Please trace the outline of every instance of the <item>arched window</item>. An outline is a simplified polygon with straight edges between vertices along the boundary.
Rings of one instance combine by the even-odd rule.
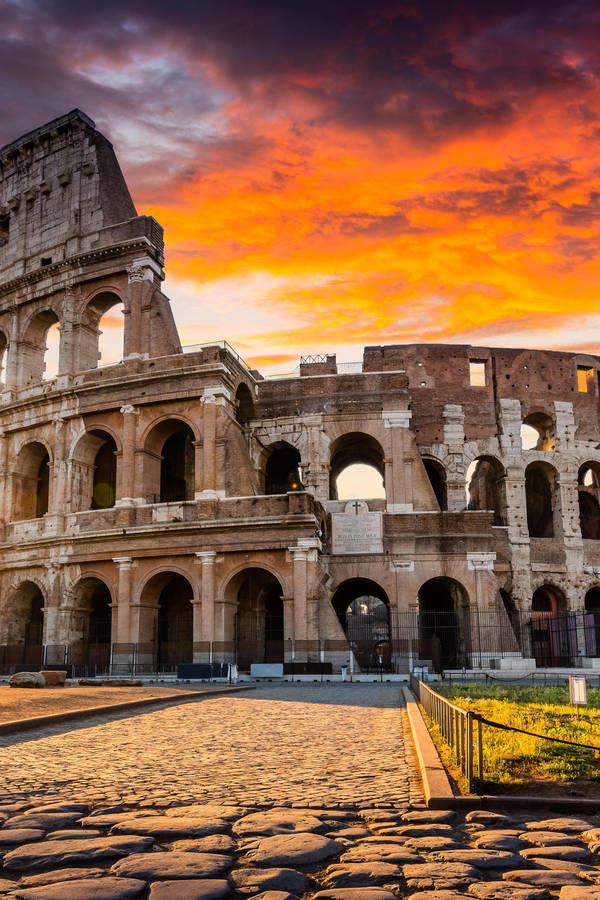
[[[336,591],[332,599],[332,604],[347,638],[356,665],[363,671],[374,670],[391,667],[391,640],[389,616],[389,601],[386,593],[380,585],[370,579],[362,578],[353,578],[341,584]]]
[[[109,291],[104,291],[93,298],[86,307],[82,317],[79,338],[79,353],[78,370],[83,371],[95,368],[99,365],[108,365],[121,361],[123,357],[124,337],[124,325],[123,308],[121,300],[117,295]]]
[[[366,500],[385,497],[384,473],[385,474],[383,449],[377,440],[368,434],[357,432],[352,432],[340,437],[332,444],[330,460],[330,499],[348,500],[357,498]]]
[[[49,456],[46,447],[38,442],[33,442],[24,446],[18,454],[15,467],[16,492],[12,518],[17,520],[39,518],[43,516],[48,512],[49,491]]]
[[[0,386],[4,386],[6,382],[6,366],[8,342],[7,338],[4,332],[0,331]]]
[[[104,509],[114,506],[116,494],[117,447],[114,438],[108,433],[100,429],[94,429],[83,436],[79,441],[74,451],[71,466],[70,502],[72,512],[91,509]]]
[[[423,464],[441,511],[447,510],[447,496],[446,473],[444,466],[436,460],[429,458],[423,458]]]
[[[83,577],[73,587],[68,598],[69,622],[69,661],[83,668],[87,675],[91,677],[109,672],[112,637],[111,629],[112,625],[111,594],[106,584],[96,577]]]
[[[235,626],[237,663],[241,670],[248,671],[253,663],[280,663],[284,661],[284,632],[282,588],[276,577],[266,570],[259,568],[249,568],[237,575],[228,590],[228,595],[232,595],[236,606],[236,622]]]
[[[421,586],[418,592],[418,603],[420,642],[420,659],[430,660],[435,671],[440,672],[447,668],[452,668],[470,665],[471,636],[468,594],[463,586],[452,578],[441,576],[429,580]]]
[[[543,462],[535,462],[526,467],[525,482],[528,530],[531,538],[552,538],[560,534],[558,490],[558,480],[556,470],[551,466]]]
[[[171,502],[191,500],[194,498],[194,435],[189,425],[179,419],[168,419],[155,426],[148,435],[145,447],[145,493],[150,502]]]
[[[506,524],[506,508],[505,475],[504,469],[500,462],[493,457],[479,457],[470,464],[467,470],[466,481],[466,488],[467,510],[489,510],[494,512],[493,525],[500,526]]]
[[[22,376],[21,381],[21,386],[26,388],[54,378],[58,372],[60,341],[60,331],[56,314],[51,310],[46,310],[34,316],[30,321],[20,345],[20,360]]]
[[[238,387],[235,395],[236,403],[236,420],[242,425],[246,425],[250,420],[254,418],[254,404],[251,392],[246,384],[243,381]]]
[[[594,461],[585,464],[580,468],[578,476],[578,494],[581,532],[584,539],[593,540],[600,540],[600,464]]]
[[[556,427],[552,418],[544,412],[536,412],[527,416],[523,421],[521,428],[522,449],[535,449],[543,451],[555,451],[556,447]]]
[[[586,656],[595,658],[600,656],[600,587],[597,586],[592,588],[586,593],[584,607],[584,626],[585,634]]]
[[[542,585],[533,593],[531,608],[532,652],[538,666],[569,666],[577,655],[577,621],[575,615],[567,613],[567,605],[564,593],[554,585]]]
[[[40,665],[43,657],[44,623],[44,597],[38,586],[30,581],[23,581],[9,594],[6,606],[6,614],[3,619],[0,643],[7,645],[4,662],[8,664],[17,664]]]
[[[193,661],[193,589],[189,580],[181,574],[171,571],[165,571],[154,575],[144,586],[141,597],[141,604],[154,609],[154,618],[147,617],[139,636],[141,642],[154,647],[154,657],[146,663],[152,671],[175,671],[177,664]]]
[[[298,450],[285,442],[280,442],[272,448],[266,464],[265,473],[265,494],[280,494],[304,489],[301,481],[300,468],[301,457]]]

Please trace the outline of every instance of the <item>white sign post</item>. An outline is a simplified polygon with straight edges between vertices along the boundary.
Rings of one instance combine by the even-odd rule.
[[[587,685],[586,678],[582,676],[569,676],[569,684],[570,704],[577,706],[577,713],[579,717],[579,706],[583,706],[587,705]]]

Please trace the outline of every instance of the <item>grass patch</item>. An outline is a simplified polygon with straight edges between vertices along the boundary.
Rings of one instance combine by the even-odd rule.
[[[545,793],[556,793],[552,787],[563,788],[558,793],[583,793],[591,786],[595,795],[600,791],[600,689],[588,689],[588,706],[580,709],[580,716],[569,703],[568,688],[560,686],[532,686],[471,684],[453,685],[438,684],[434,688],[442,695],[463,708],[480,714],[491,720],[550,737],[583,743],[598,747],[597,751],[573,747],[518,733],[483,726],[484,764],[484,779],[475,783],[475,790],[489,792],[506,792],[507,787],[538,791],[541,785]],[[443,740],[434,725],[432,735],[438,744]],[[577,787],[582,790],[564,790]]]

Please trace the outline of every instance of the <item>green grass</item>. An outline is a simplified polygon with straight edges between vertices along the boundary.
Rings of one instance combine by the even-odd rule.
[[[461,707],[480,714],[491,720],[550,737],[579,742],[598,747],[598,751],[577,748],[521,734],[483,726],[484,761],[484,780],[475,786],[480,790],[505,789],[508,784],[536,785],[542,782],[566,785],[593,782],[600,788],[600,689],[588,689],[588,706],[580,708],[580,716],[569,703],[568,688],[485,684],[441,685],[434,685],[439,693]],[[439,733],[432,732],[436,741],[440,740]]]

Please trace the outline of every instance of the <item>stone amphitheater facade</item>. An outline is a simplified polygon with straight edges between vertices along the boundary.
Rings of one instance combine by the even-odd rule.
[[[0,667],[70,663],[83,673],[172,671],[178,662],[284,663],[296,673],[337,672],[344,663],[363,670],[406,671],[420,663],[441,667],[575,665],[597,669],[600,655],[600,473],[599,356],[562,352],[425,344],[365,347],[361,365],[337,365],[334,356],[305,358],[293,377],[263,378],[225,343],[204,345],[183,353],[168,299],[163,293],[163,228],[150,216],[138,216],[111,145],[85,114],[75,109],[0,150],[0,349],[4,357],[0,416]],[[382,475],[386,496],[347,502],[336,495],[339,472],[354,464],[368,464]],[[116,305],[124,314],[123,359],[114,365],[98,366],[99,322]],[[44,379],[46,333],[57,322],[60,330],[58,375]],[[524,424],[534,440],[522,440]]]

